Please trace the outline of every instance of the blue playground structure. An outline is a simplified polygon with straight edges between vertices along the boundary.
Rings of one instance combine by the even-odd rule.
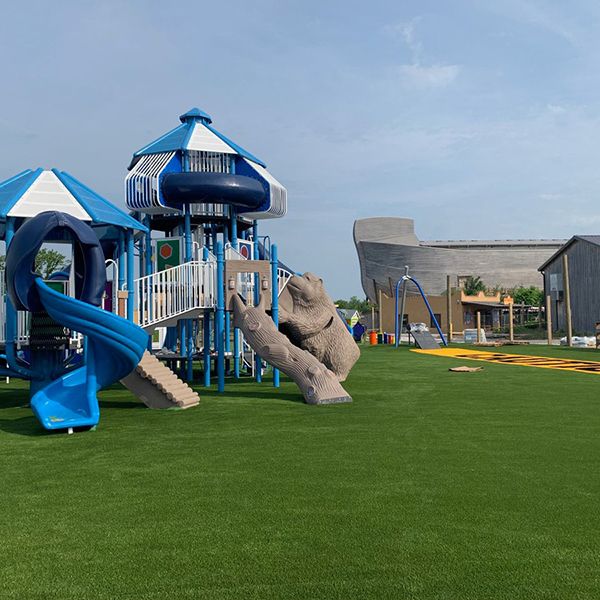
[[[96,391],[119,380],[151,408],[186,407],[197,405],[199,396],[184,383],[198,379],[208,386],[215,380],[219,391],[224,391],[226,375],[238,378],[247,373],[260,382],[268,368],[234,325],[225,299],[235,292],[248,304],[257,304],[261,295],[269,295],[272,318],[277,323],[278,298],[293,272],[277,260],[277,249],[268,236],[259,236],[259,221],[286,215],[287,191],[267,170],[265,164],[214,128],[210,116],[196,108],[180,116],[180,124],[133,154],[125,181],[125,201],[130,213],[124,212],[64,170],[26,170],[0,184],[0,239],[6,243],[6,273],[0,279],[0,349],[0,373],[29,380],[32,410],[46,429],[69,429],[94,426],[100,419]],[[42,244],[58,244],[70,252],[69,263],[44,280],[35,273],[34,262]],[[273,368],[273,385],[279,386],[279,373]]]

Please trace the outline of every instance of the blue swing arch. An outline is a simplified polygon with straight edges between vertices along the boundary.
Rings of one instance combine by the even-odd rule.
[[[434,324],[440,336],[444,346],[448,345],[447,341],[435,316],[424,292],[418,281],[409,275],[405,275],[396,282],[395,289],[395,347],[398,347],[400,343],[400,329],[398,309],[399,309],[398,302],[400,287],[404,288],[409,281],[413,283],[417,288],[426,306],[432,321]]]

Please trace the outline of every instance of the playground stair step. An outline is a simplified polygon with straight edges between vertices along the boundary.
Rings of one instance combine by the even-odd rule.
[[[188,385],[176,376],[172,371],[150,352],[146,351],[135,370],[120,382],[149,407],[157,409],[171,408],[175,407],[185,409],[198,405],[200,401],[199,395]]]
[[[147,332],[150,333],[159,327],[167,327],[176,326],[179,321],[189,319],[197,319],[205,309],[201,308],[194,308],[183,312],[174,314],[168,314],[147,325],[143,325],[143,329]]]

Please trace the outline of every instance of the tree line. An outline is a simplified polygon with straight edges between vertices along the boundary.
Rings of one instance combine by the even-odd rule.
[[[479,276],[470,276],[464,280],[463,291],[468,295],[476,295],[480,292],[497,293],[501,293],[501,295],[510,295],[515,303],[538,307],[543,305],[544,300],[544,294],[542,290],[534,286],[525,287],[521,286],[511,289],[506,289],[499,287],[487,287]]]
[[[464,281],[462,290],[468,295],[476,295],[480,292],[489,293],[500,293],[505,296],[510,295],[516,304],[521,304],[538,307],[543,305],[544,299],[544,295],[542,290],[534,286],[527,287],[521,286],[511,289],[502,288],[498,286],[494,287],[487,287],[479,276],[469,276]],[[355,310],[362,314],[369,312],[374,305],[367,299],[362,299],[356,296],[352,296],[349,300],[343,299],[336,300],[335,303],[340,309],[348,309]]]
[[[39,274],[42,278],[47,279],[54,273],[63,269],[68,266],[68,259],[61,253],[55,250],[49,249],[41,249],[38,253],[35,260],[35,272]],[[4,270],[5,268],[6,257],[2,254],[0,257],[0,270]]]

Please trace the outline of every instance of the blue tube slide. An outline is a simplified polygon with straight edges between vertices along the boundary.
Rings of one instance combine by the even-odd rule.
[[[186,172],[184,173],[166,173],[162,179],[161,190],[165,201],[172,205],[179,205],[195,203],[215,203],[232,205],[243,210],[251,210],[258,209],[266,199],[266,192],[261,182],[254,178],[242,175],[226,173]]]
[[[137,365],[147,347],[148,336],[140,327],[125,319],[102,309],[55,291],[38,278],[35,282],[40,299],[47,313],[58,323],[87,336],[86,357],[84,365],[62,375],[47,384],[31,397],[31,408],[42,425],[48,430],[72,427],[95,426],[99,420],[99,407],[96,392],[128,375]]]
[[[84,365],[74,368],[61,358],[62,351],[31,347],[32,367],[37,378],[31,382],[31,408],[41,424],[48,430],[95,426],[99,420],[98,391],[126,376],[137,366],[148,344],[148,335],[134,323],[99,308],[105,283],[104,257],[97,237],[88,225],[69,215],[54,211],[42,213],[24,223],[15,234],[8,249],[6,260],[7,290],[11,301],[18,310],[45,311],[56,323],[87,336]],[[76,269],[76,298],[69,297],[50,288],[33,270],[35,257],[45,238],[52,239],[57,230],[66,230],[73,238]],[[56,369],[57,357],[62,364]]]

